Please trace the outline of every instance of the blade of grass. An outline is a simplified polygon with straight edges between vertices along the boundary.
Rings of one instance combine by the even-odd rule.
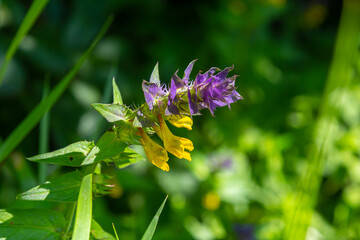
[[[113,229],[115,234],[116,240],[120,240],[119,239],[115,226],[114,223],[112,223]]]
[[[49,137],[49,116],[50,118],[49,112],[46,112],[40,122],[39,141],[39,154],[45,153],[48,152],[49,148],[49,143],[48,145]],[[39,184],[45,182],[46,178],[47,167],[46,163],[39,163],[39,168],[38,166],[39,174]],[[45,76],[43,92],[43,100],[49,93],[49,77]]]
[[[94,48],[103,36],[109,27],[113,19],[112,15],[106,21],[102,27],[98,34],[89,48],[81,57],[76,64],[71,70],[60,82],[43,101],[40,102],[35,108],[17,127],[4,142],[0,147],[0,164],[7,156],[22,140],[39,121],[42,116],[50,109],[62,94],[65,90],[68,85],[80,68],[86,59],[87,59]]]
[[[148,227],[142,238],[142,240],[151,240],[156,229],[159,218],[160,215],[162,211],[168,197],[167,195],[166,197],[162,204],[158,210],[156,214],[153,218]]]
[[[26,35],[31,28],[38,17],[48,2],[48,0],[35,0],[30,7],[16,34],[9,47],[6,53],[4,62],[3,63],[0,70],[0,86],[1,86],[3,78],[5,74],[5,72],[10,62],[18,47],[22,40]]]
[[[88,240],[90,235],[91,224],[92,214],[92,173],[88,173],[83,179],[81,185],[78,199],[77,204],[76,215],[75,219],[74,230],[72,238],[74,240]]]
[[[321,183],[324,164],[330,140],[329,138],[336,123],[336,117],[333,111],[341,106],[344,94],[336,96],[336,103],[329,102],[329,100],[336,90],[346,89],[350,84],[352,79],[351,75],[353,68],[358,60],[357,58],[358,40],[360,33],[360,2],[353,0],[345,0],[340,25],[337,37],[333,60],[330,68],[322,101],[319,110],[319,114],[314,127],[312,144],[308,153],[309,167],[304,177],[300,181],[299,187],[295,201],[290,211],[289,218],[286,225],[283,239],[288,239],[301,240],[306,238],[307,231],[310,225],[316,202],[319,188]]]

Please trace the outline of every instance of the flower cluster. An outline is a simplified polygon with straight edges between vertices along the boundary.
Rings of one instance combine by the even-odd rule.
[[[162,114],[169,115],[192,115],[199,114],[201,109],[208,108],[213,115],[215,108],[228,105],[230,109],[230,104],[242,98],[234,86],[236,75],[227,78],[228,73],[234,68],[232,67],[228,67],[221,71],[217,68],[212,68],[203,74],[200,73],[196,76],[195,81],[190,81],[189,77],[196,59],[189,64],[184,73],[184,77],[181,79],[177,74],[178,70],[172,75],[170,88],[168,89],[158,81],[152,79],[148,82],[144,80],[142,86],[144,93],[146,102],[150,110],[159,110]]]
[[[169,89],[165,85],[161,85],[158,76],[158,69],[156,65],[149,82],[144,80],[142,86],[147,106],[139,109],[140,115],[143,115],[146,110],[153,116],[157,116],[150,125],[156,133],[162,140],[164,144],[163,148],[151,140],[142,128],[138,130],[141,137],[141,142],[144,147],[148,159],[155,165],[163,170],[168,171],[169,167],[167,163],[168,159],[167,152],[172,154],[179,158],[184,158],[191,161],[190,151],[194,148],[192,142],[188,139],[175,136],[171,133],[164,120],[165,117],[171,124],[177,127],[184,127],[191,130],[193,122],[190,116],[200,114],[201,109],[208,108],[213,116],[216,107],[228,106],[230,109],[230,104],[242,98],[238,92],[236,92],[236,88],[234,84],[237,76],[227,77],[228,74],[234,67],[228,67],[223,70],[216,68],[212,68],[204,73],[198,73],[194,81],[190,81],[190,74],[196,59],[189,64],[184,73],[183,79],[179,77],[176,71],[171,78],[171,83]],[[149,116],[147,120],[152,119]]]
[[[138,135],[140,143],[143,145],[148,160],[156,166],[165,171],[169,171],[168,159],[168,152],[179,158],[183,158],[191,161],[191,156],[189,152],[194,149],[193,144],[191,140],[173,135],[166,124],[165,120],[176,127],[183,127],[191,131],[193,125],[192,116],[200,114],[200,110],[208,108],[213,116],[216,107],[228,106],[242,98],[236,90],[235,83],[237,76],[227,77],[233,67],[228,67],[223,70],[216,68],[212,68],[204,73],[198,73],[193,81],[190,80],[190,76],[195,60],[189,64],[184,73],[183,79],[179,77],[176,71],[171,78],[171,82],[169,87],[160,83],[158,69],[158,63],[154,68],[149,81],[143,81],[142,86],[146,102],[137,109],[132,110],[114,98],[114,104],[92,104],[108,121],[114,124],[118,138],[125,142],[132,142],[132,135]],[[155,132],[163,142],[163,147],[158,144],[151,139],[147,134]]]

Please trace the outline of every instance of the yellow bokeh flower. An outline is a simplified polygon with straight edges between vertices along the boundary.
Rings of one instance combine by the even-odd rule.
[[[158,115],[159,123],[160,126],[155,125],[153,127],[158,136],[163,140],[164,146],[166,150],[174,155],[179,158],[184,158],[190,161],[191,161],[191,157],[189,152],[185,151],[185,149],[189,151],[191,151],[194,149],[192,141],[188,139],[180,137],[174,136],[169,129],[161,115]]]
[[[162,147],[156,143],[147,135],[143,129],[139,128],[138,131],[141,137],[140,141],[144,148],[147,157],[150,162],[159,168],[165,171],[169,171],[169,165],[167,164],[168,158],[167,151]]]
[[[220,205],[220,199],[217,193],[213,192],[209,192],[203,197],[202,202],[203,205],[206,209],[211,210],[213,211],[218,209]]]
[[[171,115],[168,117],[168,121],[174,126],[178,128],[182,128],[181,127],[185,128],[189,130],[192,130],[193,121],[192,120],[190,117],[183,115]]]

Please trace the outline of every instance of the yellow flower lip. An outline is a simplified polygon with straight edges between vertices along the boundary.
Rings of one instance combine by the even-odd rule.
[[[147,135],[143,129],[139,128],[138,127],[138,132],[142,138],[141,137],[140,141],[144,148],[146,155],[148,159],[151,163],[164,171],[169,171],[169,165],[167,164],[168,158],[167,151],[162,147],[156,143]]]
[[[167,151],[179,158],[184,158],[190,161],[191,161],[191,156],[189,152],[185,151],[186,150],[191,151],[194,149],[192,141],[188,139],[176,136],[173,135],[167,126],[164,120],[161,116],[162,115],[158,115],[159,122],[159,126],[155,125],[153,127],[158,136],[163,140],[164,146]]]
[[[183,115],[170,115],[167,120],[174,126],[178,128],[185,128],[189,130],[192,130],[193,121],[192,120],[190,117]]]

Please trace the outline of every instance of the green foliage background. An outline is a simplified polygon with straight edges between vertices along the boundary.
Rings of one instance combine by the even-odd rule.
[[[307,157],[314,140],[313,135],[332,58],[342,9],[342,1],[231,0],[217,1],[149,1],[81,0],[65,1],[55,0],[49,2],[20,46],[9,66],[0,89],[0,133],[3,141],[41,100],[45,78],[53,88],[89,46],[109,14],[114,14],[114,20],[110,28],[50,113],[49,150],[55,150],[80,140],[97,140],[101,133],[111,127],[89,104],[96,102],[111,102],[111,78],[115,76],[125,104],[138,106],[144,102],[141,84],[143,79],[149,79],[153,67],[158,60],[161,81],[168,84],[172,74],[179,68],[181,73],[191,60],[198,59],[193,71],[192,78],[200,70],[206,70],[214,66],[222,68],[234,64],[233,73],[240,75],[236,83],[239,93],[245,98],[231,106],[231,110],[224,108],[215,111],[215,118],[205,110],[202,116],[194,117],[193,131],[172,128],[173,133],[191,139],[195,146],[190,163],[173,157],[169,159],[170,173],[163,172],[144,160],[122,170],[112,167],[106,168],[107,174],[116,176],[111,180],[115,187],[110,196],[96,198],[93,204],[93,217],[109,233],[114,222],[120,239],[139,239],[167,194],[169,199],[163,210],[153,239],[280,239],[285,228],[290,222],[289,217],[303,180],[312,183],[306,176],[314,163]],[[359,239],[360,168],[359,155],[360,89],[358,73],[358,49],[354,49],[356,60],[350,63],[352,67],[350,88],[341,88],[341,103],[335,110],[336,120],[333,124],[326,156],[320,168],[319,189],[309,196],[316,202],[307,235],[309,239]],[[15,200],[16,195],[38,185],[38,165],[24,159],[39,153],[39,129],[35,128],[10,156],[0,164],[0,208],[18,207],[22,208],[39,207],[38,203]],[[0,2],[0,56],[2,60],[22,20],[30,5],[28,1],[4,0]],[[65,167],[47,166],[46,178],[50,179],[72,170]],[[41,207],[62,211],[66,205],[49,204]],[[353,6],[355,15],[360,13],[359,6],[351,1],[344,2]],[[337,94],[331,94],[325,97],[340,102]]]

